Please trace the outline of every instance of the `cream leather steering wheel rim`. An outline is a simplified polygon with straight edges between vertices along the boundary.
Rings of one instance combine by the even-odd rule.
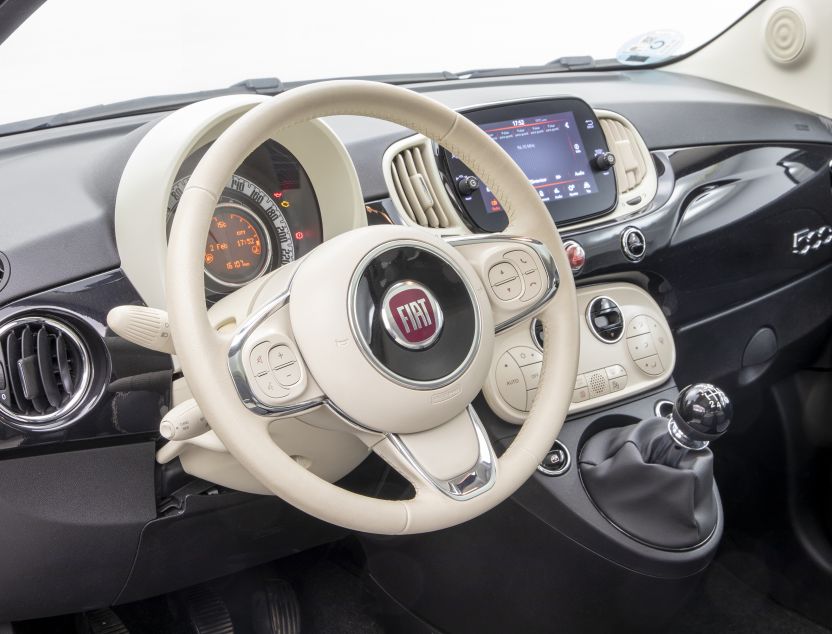
[[[313,516],[354,530],[383,534],[406,534],[438,530],[478,516],[507,498],[531,476],[556,439],[571,400],[578,361],[578,315],[574,283],[556,226],[524,174],[500,147],[466,118],[427,97],[391,85],[360,81],[332,81],[297,88],[261,104],[238,119],[212,145],[194,171],[181,198],[170,234],[166,274],[167,300],[173,338],[184,375],[210,426],[233,456],[273,493]],[[256,301],[243,292],[249,316],[231,340],[212,326],[205,306],[203,260],[205,240],[217,198],[236,167],[260,144],[280,130],[310,119],[333,115],[361,115],[387,120],[418,131],[455,153],[489,185],[510,218],[505,232],[450,242],[411,227],[371,227],[352,231],[324,243],[290,270],[260,285]],[[281,416],[327,406],[415,486],[416,496],[407,500],[382,500],[349,492],[310,473],[271,441],[268,430]],[[540,385],[530,413],[510,447],[498,459],[470,404],[491,368],[496,314],[498,331],[534,314],[542,320],[546,341]],[[366,278],[375,285],[379,270],[391,271],[410,261],[424,279],[438,279],[434,288],[414,282],[406,269],[397,280],[378,280],[382,291],[401,281],[414,287],[398,289],[378,306],[396,323],[384,336],[364,328],[380,328],[376,309],[357,310],[356,294]],[[544,283],[535,297],[532,272],[525,280],[531,299],[502,302],[494,295],[488,273],[494,262],[513,262],[513,257],[531,258]],[[277,353],[296,357],[296,366],[283,365],[274,399],[262,390],[276,375],[267,367],[260,375],[258,350],[273,353],[268,366],[278,368]],[[395,334],[410,336],[410,327],[426,329],[446,342],[411,348],[394,343]],[[470,346],[457,345],[451,373],[434,353],[451,348],[452,338],[469,342],[461,320],[471,327]],[[414,376],[433,364],[442,376]],[[441,305],[431,293],[446,299]]]

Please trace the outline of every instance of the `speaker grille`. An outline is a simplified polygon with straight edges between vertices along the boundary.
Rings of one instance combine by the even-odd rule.
[[[88,348],[78,333],[66,323],[52,318],[29,316],[19,318],[0,326],[0,361],[5,379],[0,395],[0,413],[11,425],[31,430],[52,430],[71,422],[70,415],[79,406],[89,389],[91,381],[91,369]]]

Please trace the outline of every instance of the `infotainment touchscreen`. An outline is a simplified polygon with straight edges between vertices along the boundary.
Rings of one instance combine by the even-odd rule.
[[[573,112],[562,112],[499,122],[482,127],[486,132],[511,156],[524,172],[544,202],[554,201],[597,193],[598,189]],[[502,212],[502,207],[487,187],[483,193],[487,213]]]
[[[606,141],[594,113],[586,103],[576,99],[563,98],[494,106],[463,113],[476,123],[510,155],[524,172],[557,223],[562,225],[605,213],[614,207],[617,196],[613,169],[598,167],[595,157],[608,153]],[[477,176],[453,154],[445,153],[448,175],[472,222],[486,231],[496,231],[506,227],[507,219],[501,205],[485,182],[472,191],[467,185],[470,176]]]

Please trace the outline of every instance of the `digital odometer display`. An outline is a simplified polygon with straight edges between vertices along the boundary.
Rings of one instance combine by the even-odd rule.
[[[589,164],[589,160],[572,111],[498,122],[483,127],[484,131],[502,147],[519,165],[544,202],[554,201],[597,193],[597,186]],[[486,213],[503,212],[502,206],[487,187],[483,193]]]
[[[604,214],[615,207],[617,192],[614,169],[599,167],[595,157],[608,153],[607,141],[594,111],[583,100],[567,97],[518,102],[481,107],[463,113],[495,141],[520,167],[557,224],[562,225]],[[501,204],[489,187],[470,167],[450,152],[444,151],[446,173],[472,223],[484,231],[500,231],[506,228],[508,219]],[[478,187],[468,186],[474,176]]]
[[[239,204],[227,203],[217,207],[213,215],[205,250],[205,272],[217,281],[230,286],[239,286],[254,280],[267,269],[271,258],[271,244],[267,231],[262,222],[251,211]]]

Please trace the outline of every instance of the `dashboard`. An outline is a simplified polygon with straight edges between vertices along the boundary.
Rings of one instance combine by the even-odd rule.
[[[607,411],[687,382],[711,379],[740,394],[808,363],[830,332],[832,272],[832,124],[819,117],[724,85],[659,71],[640,71],[530,76],[418,84],[413,88],[463,112],[497,140],[522,166],[561,230],[579,292],[582,351],[570,415]],[[38,553],[41,578],[60,580],[64,569],[89,582],[84,587],[59,584],[49,595],[51,613],[160,593],[189,579],[158,580],[158,569],[217,577],[243,562],[266,561],[278,546],[298,549],[293,532],[282,528],[279,539],[263,527],[257,547],[241,556],[240,544],[252,542],[236,512],[258,515],[263,499],[237,492],[258,490],[217,442],[205,438],[165,465],[156,464],[159,420],[188,393],[171,355],[152,351],[120,338],[106,323],[110,308],[127,305],[165,309],[166,238],[187,178],[214,139],[266,96],[236,95],[194,104],[173,112],[141,114],[0,138],[0,220],[0,328],[12,324],[0,334],[0,396],[16,378],[7,360],[27,357],[28,379],[58,357],[80,365],[67,376],[88,376],[70,411],[61,409],[79,391],[73,380],[60,387],[63,364],[53,372],[59,392],[47,429],[18,424],[15,411],[0,409],[0,469],[7,484],[0,498],[0,527],[21,553]],[[333,117],[277,132],[237,167],[219,198],[205,252],[206,301],[216,308],[231,291],[263,276],[279,273],[325,240],[369,224],[401,223],[446,237],[501,230],[507,222],[498,200],[474,170],[418,134],[390,123],[357,117]],[[506,436],[522,422],[534,400],[543,341],[531,317],[501,335],[481,405]],[[352,472],[366,458],[366,447],[353,446],[323,424],[287,419],[274,438],[333,482]],[[207,517],[231,537],[210,542],[220,554],[211,562],[187,560],[187,549],[170,547],[172,534],[187,539],[198,517]],[[488,293],[516,302],[534,279],[521,262],[505,257]],[[16,618],[43,614],[41,595],[27,598],[21,589],[0,597],[0,613]],[[188,473],[215,476],[223,494],[177,498],[178,489],[193,481]],[[4,587],[15,589],[32,564],[23,554],[0,574]],[[269,506],[269,526],[307,526],[296,517]],[[56,355],[59,337],[85,354]],[[97,508],[93,519],[77,509]]]

